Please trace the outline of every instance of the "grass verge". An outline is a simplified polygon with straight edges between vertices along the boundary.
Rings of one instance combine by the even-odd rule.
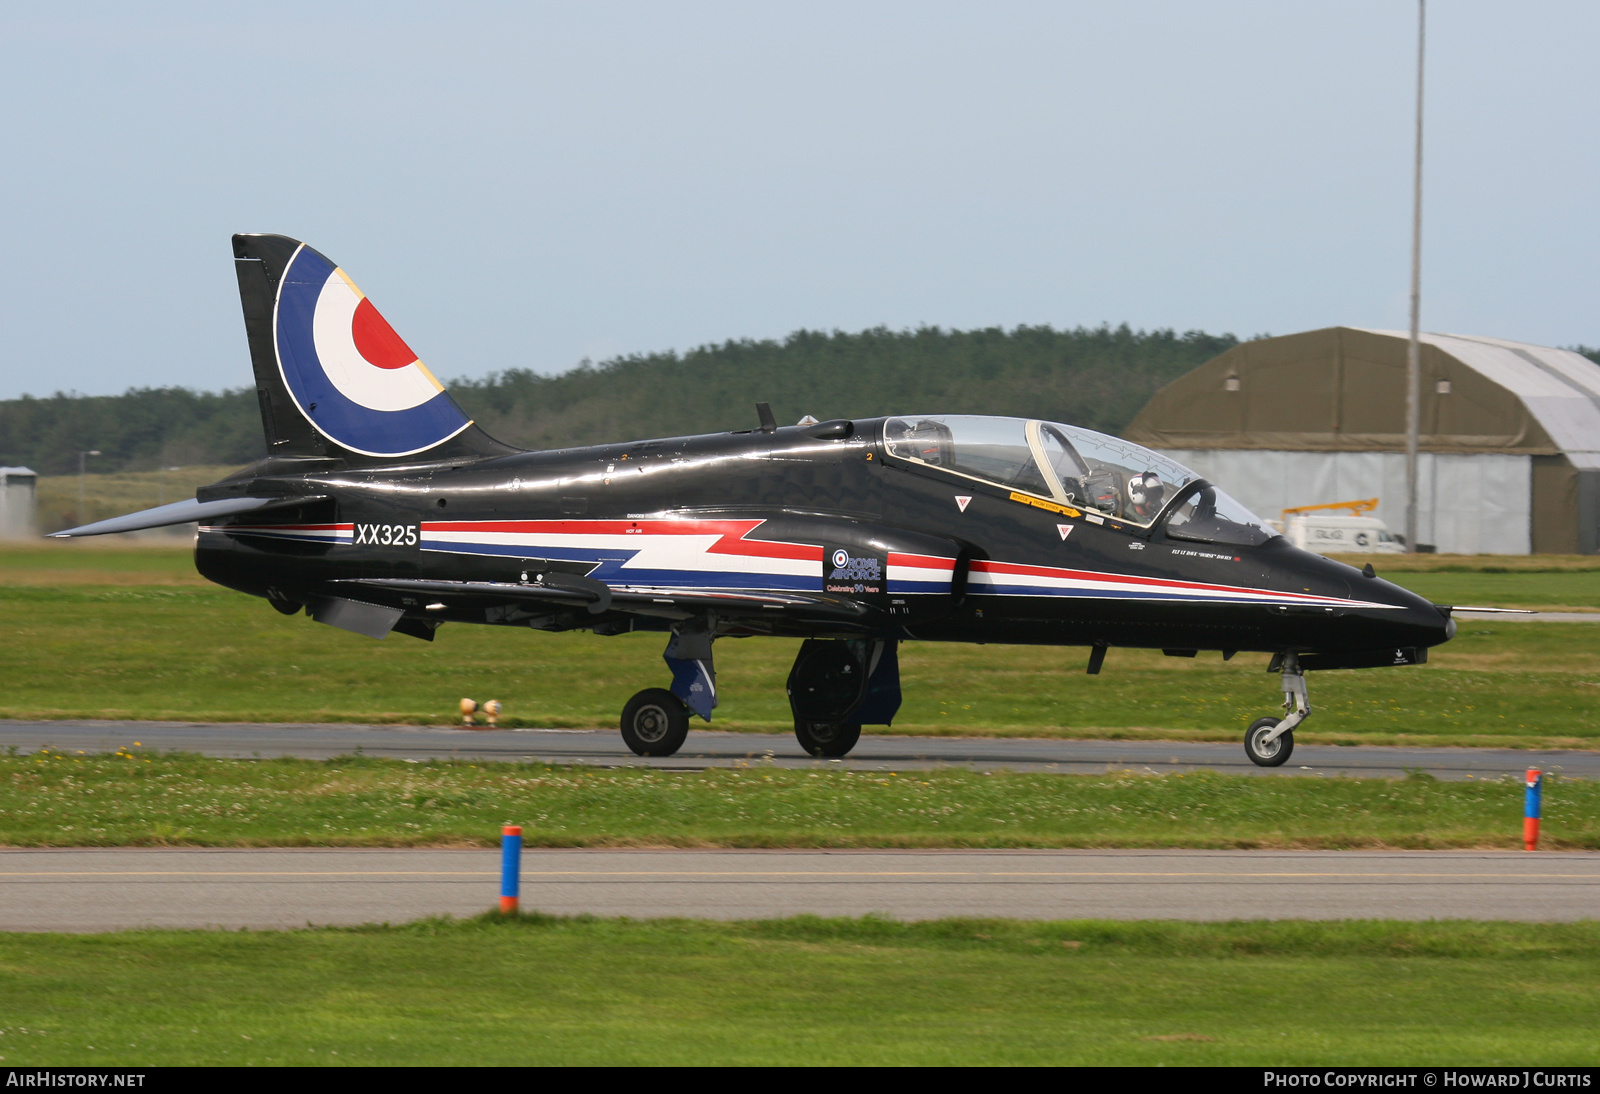
[[[1520,848],[1522,789],[1518,780],[1440,782],[1425,774],[1403,779],[1269,779],[1209,774],[1083,776],[947,770],[896,773],[792,770],[767,766],[687,772],[454,762],[417,763],[350,757],[333,760],[223,760],[128,751],[98,756],[51,754],[0,758],[0,844],[8,846],[492,846],[503,823],[523,824],[529,844],[547,846],[861,847]],[[1546,786],[1542,844],[1553,849],[1600,849],[1600,782],[1560,779]]]
[[[403,926],[275,932],[140,931],[103,935],[0,935],[0,1054],[6,1065],[878,1064],[1591,1065],[1599,1061],[1600,924],[1238,922],[1219,924],[949,920],[908,924],[872,918],[733,922],[487,916],[477,920],[430,920]]]

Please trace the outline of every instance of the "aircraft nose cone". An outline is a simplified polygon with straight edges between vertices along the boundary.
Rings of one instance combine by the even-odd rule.
[[[1363,614],[1386,635],[1382,645],[1429,647],[1444,643],[1456,634],[1456,624],[1446,608],[1434,604],[1426,599],[1399,586],[1381,579],[1367,579],[1359,598],[1383,606],[1366,610]]]

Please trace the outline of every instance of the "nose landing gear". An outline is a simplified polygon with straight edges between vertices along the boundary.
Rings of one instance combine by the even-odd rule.
[[[1304,675],[1296,655],[1293,651],[1282,654],[1281,665],[1285,715],[1282,719],[1270,717],[1258,719],[1248,727],[1245,738],[1245,750],[1252,762],[1261,767],[1280,767],[1290,758],[1294,745],[1292,732],[1311,712]]]

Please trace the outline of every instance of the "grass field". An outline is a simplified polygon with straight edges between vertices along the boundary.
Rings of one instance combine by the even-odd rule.
[[[134,746],[110,755],[43,754],[0,757],[0,846],[492,846],[502,824],[522,824],[530,846],[884,847],[1519,848],[1523,786],[1516,780],[1440,782],[1425,774],[1403,779],[1266,779],[1210,774],[1082,776],[946,770],[896,773],[782,769],[766,765],[690,772],[454,762],[422,763],[354,757],[331,760],[219,760],[177,755],[151,756]],[[1600,849],[1600,782],[1548,779],[1541,845],[1551,849]]]
[[[432,723],[451,722],[458,698],[501,699],[510,725],[611,726],[628,695],[666,680],[659,636],[552,635],[507,628],[446,626],[432,645],[397,635],[379,643],[274,612],[260,601],[209,585],[197,577],[184,550],[69,544],[0,549],[0,608],[8,619],[8,639],[0,649],[0,718],[90,717],[224,721],[360,721]],[[1084,676],[1082,649],[909,644],[901,656],[906,701],[893,732],[956,735],[1017,735],[1235,740],[1249,721],[1274,709],[1279,698],[1261,657],[1174,659],[1152,651],[1113,650],[1102,676]],[[1311,743],[1444,743],[1600,747],[1600,625],[1471,621],[1422,668],[1317,674],[1311,681],[1316,714],[1296,738]],[[719,728],[787,731],[790,721],[782,687],[797,643],[786,640],[724,641],[718,645]],[[1394,575],[1439,600],[1600,608],[1600,568],[1510,574],[1439,570]],[[1432,555],[1432,565],[1463,565]]]
[[[726,922],[487,916],[479,920],[285,932],[144,931],[85,936],[0,934],[0,1066],[615,1064],[1594,1064],[1600,1061],[1600,924],[1083,922],[822,920]],[[119,755],[0,755],[0,845],[488,845],[502,822],[523,823],[532,845],[1087,847],[1512,847],[1520,830],[1520,783],[1168,776],[799,771],[767,767],[691,772],[373,760],[223,760],[148,754],[131,739]],[[0,652],[0,716],[449,722],[459,696],[503,699],[514,724],[610,725],[627,694],[664,678],[659,640],[446,627],[432,646],[398,636],[375,644],[200,582],[182,550],[74,544],[0,550],[0,604],[9,624]],[[902,653],[907,701],[897,732],[1234,739],[1277,698],[1262,665],[1114,650],[1101,677],[1082,676],[1082,650],[910,645]],[[1600,625],[1471,623],[1424,668],[1314,676],[1317,727],[1300,740],[1600,745]],[[1507,575],[1436,557],[1395,576],[1442,602],[1600,608],[1592,559]],[[787,729],[783,686],[794,642],[721,642],[722,728]],[[1600,784],[1561,780],[1545,792],[1544,845],[1600,850]]]
[[[57,1065],[872,1064],[1592,1065],[1600,1061],[1600,924],[1252,922],[1208,924],[957,920],[905,924],[875,919],[711,922],[487,917],[386,927],[278,932],[131,932],[98,936],[0,935],[0,1054],[6,1067]]]

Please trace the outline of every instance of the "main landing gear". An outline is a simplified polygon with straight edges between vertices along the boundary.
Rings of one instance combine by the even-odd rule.
[[[689,708],[675,695],[667,689],[651,688],[637,693],[624,708],[621,721],[621,730],[624,741],[635,754],[643,756],[671,756],[683,745],[689,729]]]
[[[643,690],[632,697],[623,709],[620,732],[629,749],[639,756],[671,756],[681,748],[687,736],[690,714],[695,714],[709,722],[717,701],[712,645],[714,635],[708,623],[694,623],[675,627],[663,657],[673,675],[671,689],[652,688]]]
[[[789,676],[787,685],[797,740],[809,756],[833,758],[845,756],[857,744],[863,724],[890,724],[901,702],[898,674],[897,643],[893,640],[810,640],[803,643]]]
[[[1248,727],[1245,737],[1245,751],[1253,763],[1264,767],[1282,766],[1290,757],[1294,746],[1293,731],[1311,712],[1304,675],[1295,653],[1291,651],[1274,660],[1274,667],[1281,665],[1285,715],[1282,719],[1271,717],[1259,718]]]
[[[787,681],[797,741],[810,756],[835,758],[845,756],[858,742],[863,724],[890,724],[901,702],[895,639],[811,639],[803,642]],[[663,657],[674,676],[670,689],[652,688],[636,693],[623,710],[620,729],[625,743],[636,755],[663,757],[675,754],[685,742],[692,713],[709,722],[718,701],[711,647],[714,633],[709,624],[685,624],[675,629]]]

